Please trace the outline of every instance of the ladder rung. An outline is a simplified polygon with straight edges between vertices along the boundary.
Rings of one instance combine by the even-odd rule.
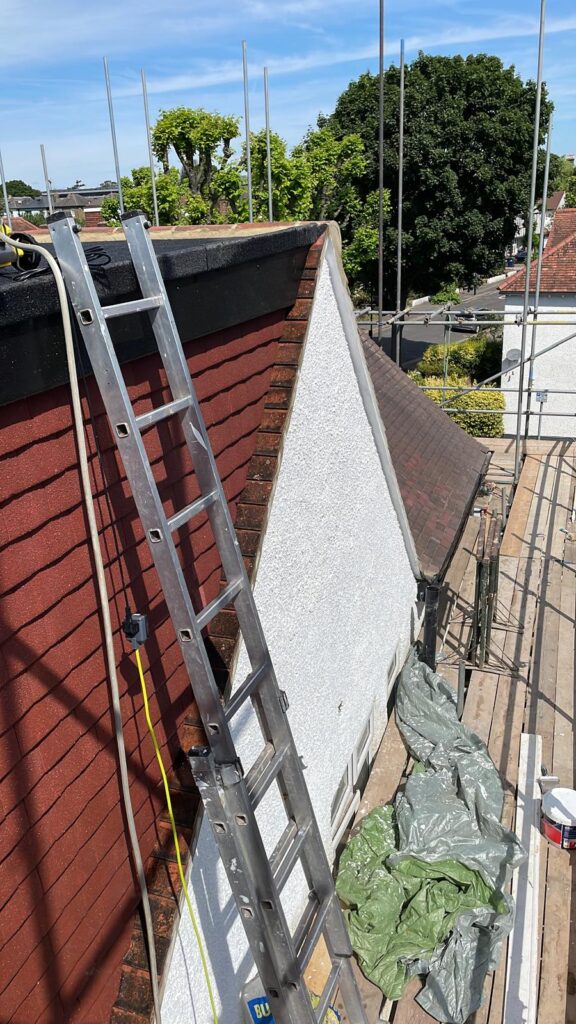
[[[306,909],[295,934],[294,939],[298,951],[298,961],[300,969],[304,971],[324,929],[327,915],[332,906],[333,895],[329,894],[319,903],[315,896],[310,899],[311,906]]]
[[[290,821],[275,848],[270,859],[270,864],[277,888],[281,890],[292,872],[306,839],[310,828],[310,823],[299,829],[296,821]]]
[[[323,1024],[324,1019],[338,982],[342,967],[343,961],[339,958],[332,967],[316,1008],[316,1017],[318,1024]]]
[[[214,491],[196,500],[174,515],[167,520],[169,528],[173,532],[178,529],[196,515],[212,505],[217,499],[217,492]]]
[[[263,665],[248,675],[244,681],[231,697],[228,702],[225,708],[225,717],[229,722],[239,709],[257,688],[265,677],[270,668],[270,664],[266,661]]]
[[[289,748],[288,744],[277,752],[270,741],[263,749],[246,776],[246,784],[249,796],[254,807],[257,806],[280,771]]]
[[[200,629],[204,628],[213,618],[235,598],[242,588],[243,585],[241,580],[237,580],[231,582],[221,593],[221,594],[206,606],[197,616],[197,624]]]
[[[162,297],[159,295],[134,300],[102,307],[102,312],[106,320],[121,316],[140,313],[148,310],[158,308],[162,303]]]
[[[136,423],[141,431],[158,422],[190,406],[190,396],[174,400],[149,412],[136,417]]]

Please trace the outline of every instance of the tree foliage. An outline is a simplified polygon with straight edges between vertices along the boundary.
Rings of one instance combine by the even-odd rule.
[[[356,291],[359,287],[365,295],[369,295],[372,284],[377,274],[379,231],[378,223],[379,205],[379,193],[376,191],[369,194],[363,204],[360,200],[360,211],[349,233],[351,238],[345,245],[343,251],[343,260],[346,272]],[[385,192],[383,199],[383,213],[385,224],[390,214],[390,199],[389,192]]]
[[[449,368],[451,372],[463,377],[468,384],[478,382],[497,372],[501,368],[502,356],[502,336],[496,338],[485,333],[480,333],[473,339],[451,344],[449,348]],[[423,378],[441,376],[443,372],[445,353],[445,345],[441,343],[428,346],[416,369]]]
[[[40,196],[41,192],[35,189],[21,179],[11,179],[6,181],[6,187],[8,195],[12,197],[27,197],[36,198]]]
[[[338,139],[325,124],[314,131],[309,131],[301,145],[294,149],[293,159],[304,163],[308,168],[310,179],[310,200],[311,214],[318,220],[335,219],[344,230],[356,224],[363,215],[363,197],[360,191],[360,181],[366,170],[367,165],[364,145],[359,134],[354,131]]]
[[[513,68],[505,68],[497,57],[483,55],[444,57],[421,54],[406,69],[404,175],[404,282],[406,291],[430,293],[449,280],[471,286],[479,275],[489,274],[501,264],[503,248],[514,239],[514,217],[528,209],[535,92],[534,82],[523,83]],[[327,125],[337,139],[358,131],[364,143],[367,169],[361,180],[361,192],[366,198],[378,185],[378,77],[366,72],[344,90]],[[399,69],[391,66],[385,74],[384,152],[384,181],[391,193],[393,210],[397,206],[399,90]],[[394,298],[397,233],[393,222],[388,225],[384,236],[385,291],[388,302]],[[542,108],[542,138],[551,107],[544,93]]]
[[[309,218],[311,207],[312,183],[310,169],[302,155],[289,155],[285,141],[277,133],[271,133],[270,144],[271,156],[273,215],[274,219],[279,221],[304,219]],[[266,134],[264,130],[251,136],[251,161],[253,192],[254,214],[256,220],[268,220],[268,169],[266,139]],[[246,155],[244,147],[242,163],[243,170],[246,166]]]
[[[157,174],[155,178],[160,224],[192,224],[206,222],[209,212],[209,206],[201,196],[192,194],[186,182],[182,182],[179,172],[176,168],[169,168],[168,172]],[[153,215],[153,199],[150,167],[134,168],[130,177],[126,176],[121,178],[125,209],[142,209],[152,221]],[[116,224],[120,220],[119,201],[117,196],[110,196],[103,199],[101,209],[103,218],[107,223]]]
[[[478,437],[495,437],[502,436],[504,429],[503,416],[483,410],[503,411],[505,407],[505,397],[499,388],[490,386],[483,387],[473,392],[469,392],[456,398],[451,397],[470,384],[466,377],[455,374],[448,377],[447,384],[453,386],[453,390],[444,391],[439,389],[443,382],[443,377],[428,377],[425,383],[430,386],[438,385],[438,390],[426,391],[426,395],[438,405],[445,403],[454,408],[462,411],[447,413],[465,432]]]
[[[564,191],[575,187],[576,181],[576,173],[573,162],[565,157],[552,153],[550,159],[549,184],[549,194],[559,190]]]
[[[165,172],[169,170],[171,149],[175,152],[192,192],[207,197],[214,173],[224,168],[233,154],[231,142],[239,134],[239,119],[232,116],[226,116],[197,109],[179,107],[172,110],[160,112],[160,116],[152,131],[153,149]]]

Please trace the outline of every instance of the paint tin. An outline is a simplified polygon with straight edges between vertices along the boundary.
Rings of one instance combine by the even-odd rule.
[[[576,849],[576,790],[561,788],[554,788],[543,796],[541,806],[542,810],[541,821],[542,832],[549,841],[560,848],[569,850]]]

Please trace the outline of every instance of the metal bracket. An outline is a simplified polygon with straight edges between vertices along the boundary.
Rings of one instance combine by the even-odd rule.
[[[192,772],[197,783],[209,776],[220,786],[225,789],[231,788],[239,783],[244,776],[244,771],[240,758],[230,763],[217,764],[209,746],[193,747],[187,752]]]

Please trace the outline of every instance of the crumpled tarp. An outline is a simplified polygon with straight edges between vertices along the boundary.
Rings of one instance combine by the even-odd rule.
[[[429,1014],[448,1024],[464,1024],[481,1003],[484,976],[497,965],[502,940],[513,926],[513,901],[504,891],[510,867],[516,867],[526,856],[515,834],[500,826],[503,798],[501,781],[483,742],[457,718],[455,692],[442,678],[412,656],[401,674],[396,701],[397,724],[417,766],[393,805],[378,807],[367,816],[341,857],[337,883],[338,893],[345,906],[350,936],[362,970],[390,999],[400,998],[410,975],[427,974],[425,987],[416,999]]]

